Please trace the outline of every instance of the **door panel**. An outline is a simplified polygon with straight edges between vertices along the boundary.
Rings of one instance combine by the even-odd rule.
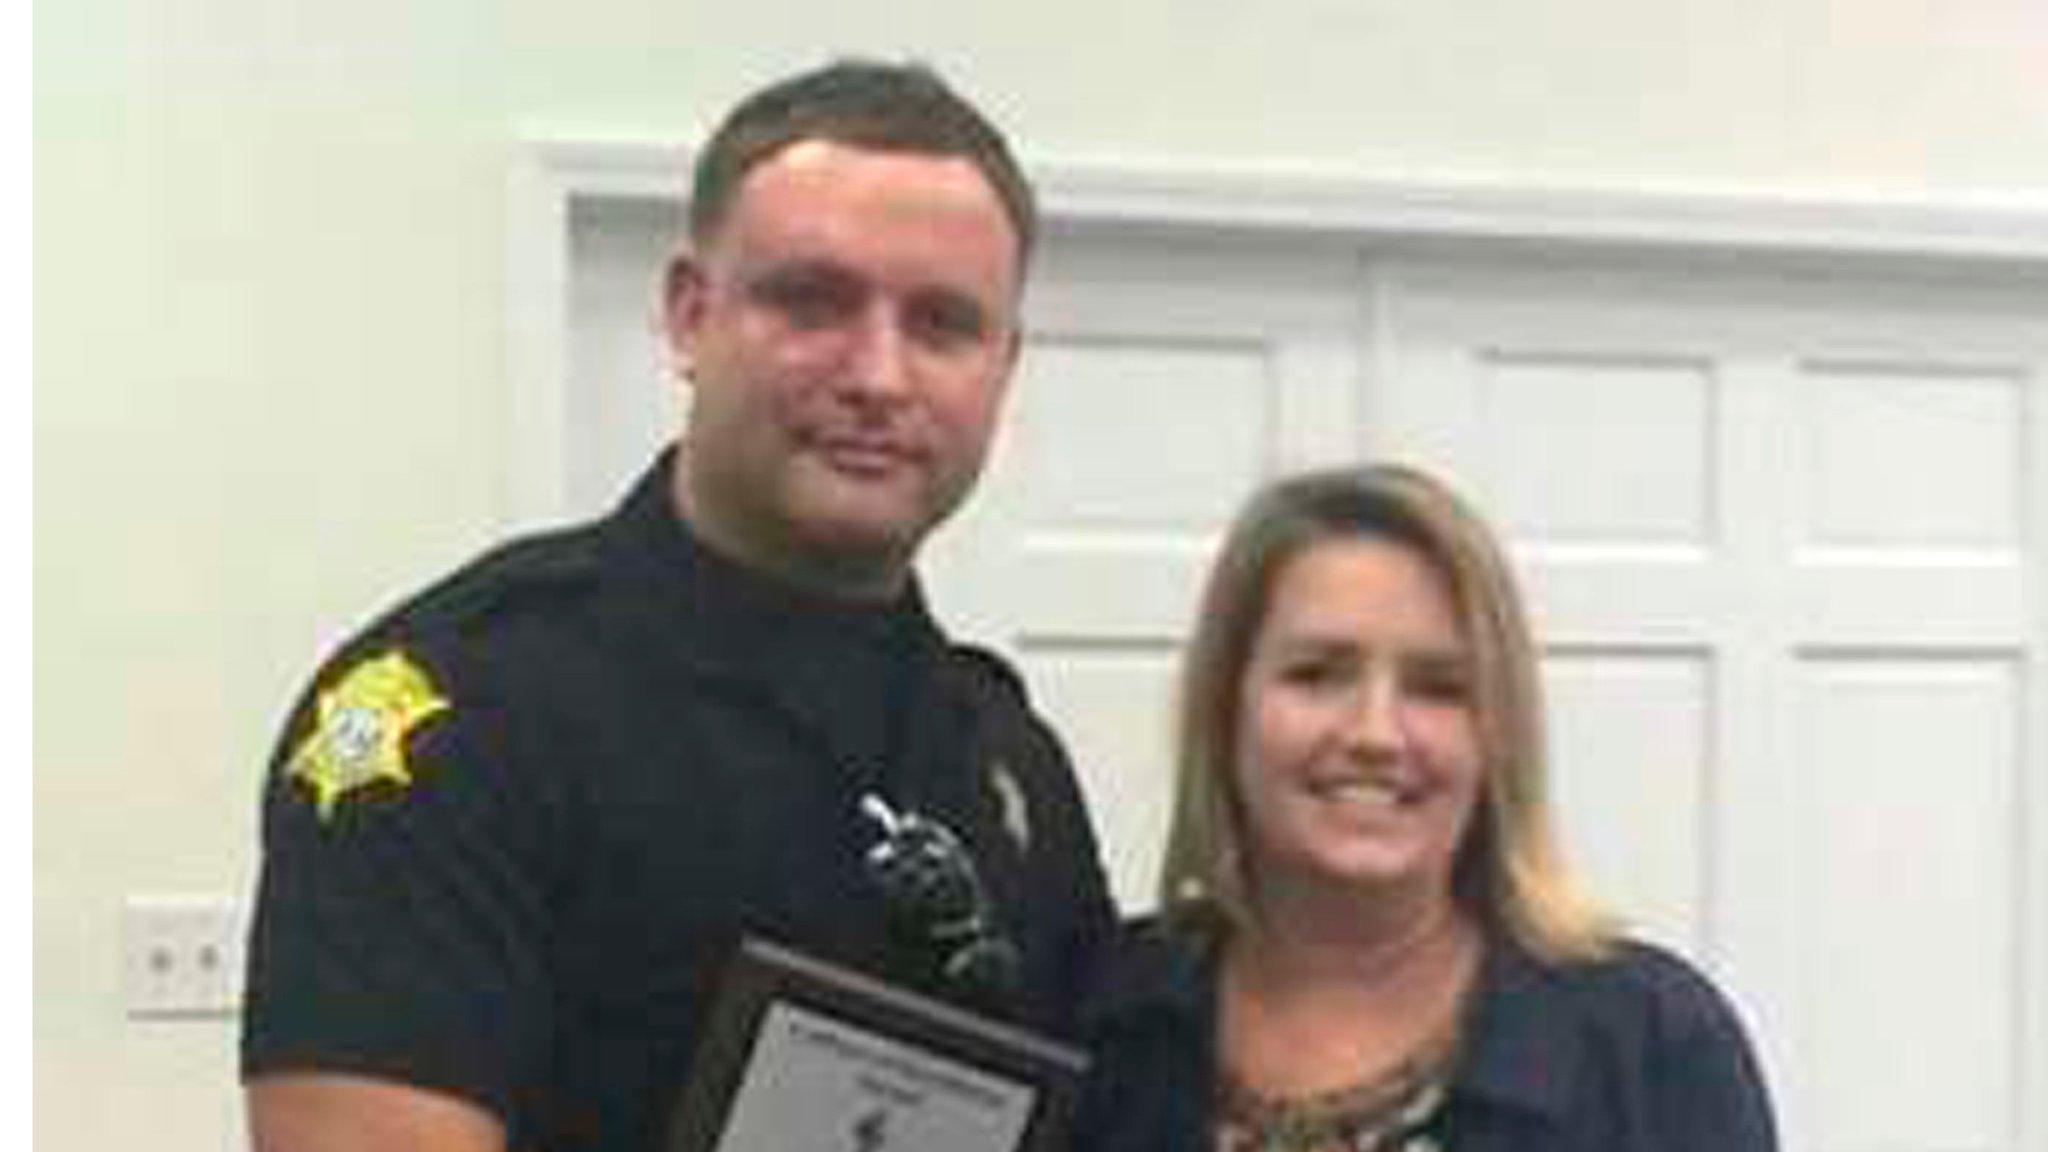
[[[1928,652],[1879,655],[1843,650],[1803,654],[1795,661],[1791,689],[1799,703],[1794,816],[1803,832],[1782,894],[1800,937],[1786,1021],[1809,1099],[1805,1127],[1820,1148],[1995,1149],[2016,1147],[2011,1133],[2019,995],[2014,958],[2020,874],[2014,808],[2020,699],[2017,661],[2011,657],[1954,657]]]

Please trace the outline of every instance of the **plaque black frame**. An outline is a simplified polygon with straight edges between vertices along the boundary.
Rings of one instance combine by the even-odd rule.
[[[1012,1152],[1064,1152],[1089,1057],[1081,1050],[759,938],[746,938],[731,952],[686,1084],[671,1114],[665,1152],[717,1152],[754,1049],[762,1018],[773,1003],[789,1003],[923,1051],[938,1059],[1031,1087],[1034,1093],[1030,1119]]]

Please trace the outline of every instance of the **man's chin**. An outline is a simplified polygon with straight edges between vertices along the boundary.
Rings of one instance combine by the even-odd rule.
[[[814,492],[799,517],[803,534],[820,547],[844,551],[850,555],[904,553],[912,550],[938,518],[931,511],[923,492],[899,483],[839,483]]]
[[[795,491],[800,498],[792,502],[792,526],[815,555],[838,555],[848,561],[908,568],[928,532],[943,522],[958,502],[933,491],[927,484],[899,476],[880,483],[853,482],[843,477],[832,477],[829,482],[812,484]]]
[[[798,545],[821,567],[843,570],[850,575],[858,573],[899,575],[909,567],[924,530],[913,521],[893,516],[857,515],[842,511],[833,515],[815,515],[804,519],[798,527]]]

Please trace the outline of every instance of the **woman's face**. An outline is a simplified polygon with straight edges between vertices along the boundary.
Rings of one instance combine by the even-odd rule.
[[[1443,578],[1422,555],[1406,545],[1360,536],[1326,539],[1295,556],[1278,571],[1242,677],[1236,768],[1254,882],[1259,885],[1338,885],[1361,891],[1430,888],[1449,894],[1456,853],[1482,790],[1483,759],[1476,732],[1474,666]]]

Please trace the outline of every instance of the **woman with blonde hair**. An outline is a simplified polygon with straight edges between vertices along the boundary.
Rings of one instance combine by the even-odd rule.
[[[1623,938],[1572,883],[1550,829],[1537,655],[1509,567],[1487,527],[1445,484],[1414,468],[1383,465],[1309,473],[1268,486],[1241,513],[1214,565],[1186,659],[1179,714],[1177,798],[1156,918],[1132,926],[1086,1012],[1097,1068],[1080,1126],[1082,1150],[1216,1149],[1220,1152],[1770,1151],[1776,1144],[1770,1105],[1746,1037],[1726,999],[1677,955]]]

